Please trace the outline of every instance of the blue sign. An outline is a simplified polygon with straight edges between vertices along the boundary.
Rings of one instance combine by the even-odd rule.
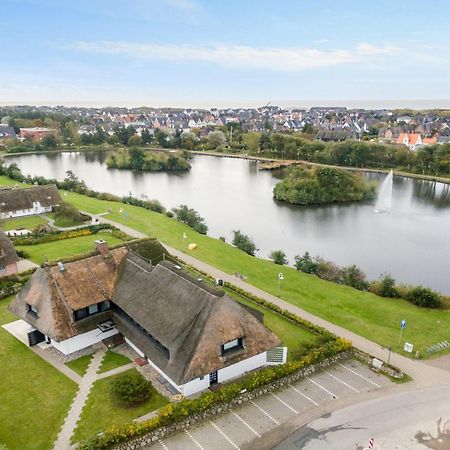
[[[406,320],[402,320],[400,324],[400,328],[402,329],[406,328]]]

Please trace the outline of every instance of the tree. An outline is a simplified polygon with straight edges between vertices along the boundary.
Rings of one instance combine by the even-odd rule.
[[[110,390],[113,397],[120,403],[131,404],[146,401],[150,396],[151,383],[144,378],[140,373],[134,370],[130,372],[115,376],[110,382]]]
[[[281,250],[275,250],[271,252],[269,256],[269,259],[273,260],[275,264],[281,265],[285,265],[288,264],[288,260],[285,253]]]
[[[142,143],[146,145],[151,143],[153,139],[153,138],[149,130],[148,129],[144,129],[141,133],[141,135]]]
[[[177,208],[173,208],[177,220],[186,224],[201,234],[207,234],[207,226],[203,219],[198,212],[191,208],[185,205],[181,205]]]
[[[314,274],[316,273],[318,264],[317,263],[310,255],[309,252],[304,252],[306,253],[302,256],[299,255],[295,256],[295,268],[300,271],[307,273]]]
[[[144,154],[143,150],[136,148],[132,148],[129,150],[129,154],[131,161],[131,166],[132,170],[142,170],[144,163]]]
[[[56,219],[69,219],[76,223],[82,223],[86,221],[87,217],[80,213],[75,207],[70,204],[66,202],[62,202],[58,207],[56,207],[54,215]]]
[[[142,139],[139,135],[135,134],[136,135],[131,136],[128,141],[128,145],[131,146],[138,146],[142,145]]]
[[[44,136],[41,141],[42,146],[47,150],[56,148],[57,146],[57,142],[56,137],[50,134],[45,136]]]
[[[362,291],[367,290],[369,284],[363,271],[355,265],[351,265],[353,266],[346,267],[342,269],[342,275],[341,273],[342,282],[345,284]]]
[[[221,147],[225,144],[226,140],[224,133],[221,131],[212,131],[208,136],[208,144],[214,149]]]
[[[96,145],[100,145],[106,142],[108,135],[104,130],[102,127],[98,126],[97,125],[96,130],[92,137],[92,143]]]
[[[198,141],[198,139],[194,132],[183,132],[181,135],[181,141],[182,147],[184,147],[190,150],[194,149]]]
[[[392,298],[397,297],[397,292],[395,286],[395,281],[394,279],[391,275],[387,274],[380,278],[380,280],[378,288],[378,294],[379,296]]]
[[[243,137],[243,141],[248,151],[252,153],[258,153],[260,149],[260,134],[255,132],[248,132],[250,133],[246,133]]]
[[[233,239],[232,244],[241,250],[252,256],[254,256],[256,251],[256,247],[254,243],[249,236],[246,235],[242,233],[238,230],[234,231],[233,232]]]
[[[439,308],[442,304],[440,295],[431,289],[420,286],[417,286],[411,290],[408,296],[408,300],[414,304],[418,306],[432,308]]]
[[[159,146],[163,147],[164,148],[168,147],[167,134],[163,131],[159,129],[156,129],[154,133],[154,136]]]

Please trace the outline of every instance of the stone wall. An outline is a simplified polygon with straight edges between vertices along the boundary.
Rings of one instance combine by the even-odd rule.
[[[401,370],[393,366],[383,362],[382,368],[377,371],[395,379],[401,380],[405,375]],[[357,349],[354,349],[354,356],[359,360],[363,362],[373,368],[372,362],[374,357],[361,351]]]
[[[177,432],[186,430],[205,420],[211,419],[217,415],[227,411],[236,405],[241,404],[282,388],[299,380],[313,374],[318,371],[335,364],[340,361],[350,358],[352,355],[352,350],[341,353],[317,364],[306,367],[292,374],[249,392],[243,392],[229,402],[214,406],[202,413],[192,415],[180,422],[164,427],[155,430],[149,433],[135,438],[129,441],[119,444],[115,448],[121,450],[133,450],[143,447]]]

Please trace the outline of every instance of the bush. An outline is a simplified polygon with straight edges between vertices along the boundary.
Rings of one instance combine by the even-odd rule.
[[[355,265],[351,265],[353,266],[346,267],[341,270],[341,279],[342,283],[352,287],[356,289],[364,291],[368,289],[369,285],[367,281],[365,273],[359,268]]]
[[[176,217],[179,221],[184,223],[192,228],[201,234],[207,234],[207,226],[204,221],[204,219],[200,216],[198,212],[191,208],[189,208],[185,205],[180,205],[180,208],[173,208]]]
[[[30,256],[31,255],[27,252],[23,250],[17,250],[16,252],[19,257],[24,259],[28,259]]]
[[[285,253],[281,250],[275,250],[271,252],[269,256],[269,259],[273,260],[275,264],[281,265],[285,265],[288,264],[288,260]]]
[[[420,286],[417,286],[411,290],[408,296],[408,300],[414,304],[421,307],[436,308],[441,307],[442,305],[441,299],[439,294],[431,289]]]
[[[242,233],[238,230],[234,231],[233,232],[233,239],[232,244],[241,250],[252,256],[254,256],[256,251],[256,247],[254,243],[250,238],[250,237]]]
[[[331,262],[325,260],[317,256],[316,261],[317,265],[316,274],[322,279],[339,283],[341,282],[341,269],[335,264]]]
[[[59,206],[55,208],[54,213],[55,219],[69,219],[76,223],[82,223],[86,221],[87,217],[81,213],[74,207],[72,205],[65,202],[62,202]]]
[[[312,274],[316,274],[318,266],[318,263],[310,256],[309,252],[304,252],[306,253],[302,256],[298,255],[295,256],[295,263],[294,265],[297,270],[306,273]]]
[[[174,217],[174,213],[171,211],[167,211],[166,214],[167,217],[172,218]]]
[[[110,382],[111,395],[120,403],[130,404],[144,401],[148,399],[150,395],[150,391],[151,383],[144,378],[138,371],[132,371],[132,372],[116,376]]]
[[[398,296],[398,294],[395,285],[395,280],[388,274],[385,275],[381,277],[378,288],[378,295],[382,296],[383,297],[388,297],[393,298]]]

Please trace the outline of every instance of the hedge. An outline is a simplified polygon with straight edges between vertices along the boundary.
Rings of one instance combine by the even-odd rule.
[[[251,392],[308,366],[318,363],[345,351],[351,349],[351,343],[345,339],[339,338],[315,348],[298,360],[281,365],[268,367],[248,375],[240,382],[223,386],[220,391],[203,393],[198,399],[184,399],[176,403],[171,403],[160,409],[157,415],[151,419],[140,423],[132,422],[121,425],[114,425],[103,433],[89,439],[80,444],[78,450],[99,450],[106,449],[135,437],[143,435],[161,427],[167,426],[182,421],[191,415],[204,412],[215,405],[228,402],[236,397],[244,390]]]

